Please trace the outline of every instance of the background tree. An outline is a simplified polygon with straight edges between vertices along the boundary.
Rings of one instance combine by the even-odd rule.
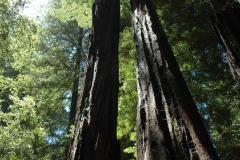
[[[58,88],[55,93],[61,92],[62,96],[59,100],[64,102],[62,114],[58,113],[54,115],[57,125],[52,129],[53,139],[56,135],[56,133],[62,133],[58,137],[56,142],[56,147],[62,147],[62,150],[66,150],[69,142],[70,137],[65,137],[65,135],[69,133],[70,126],[73,122],[71,111],[75,106],[77,102],[78,90],[79,90],[78,85],[81,81],[83,66],[82,63],[81,58],[84,54],[83,50],[84,46],[80,44],[83,40],[84,35],[82,29],[78,27],[78,23],[75,21],[62,22],[60,19],[49,15],[44,23],[43,30],[41,31],[42,37],[40,45],[39,50],[43,58],[38,62],[47,67],[53,68],[52,73],[45,73],[50,75],[54,79],[50,79],[50,83],[46,83],[51,89],[52,85]],[[65,151],[58,155],[63,159]],[[49,103],[52,104],[51,99],[49,99]],[[51,113],[46,113],[49,114],[51,115]],[[52,76],[55,75],[55,77]]]
[[[240,22],[239,18],[240,12],[239,13],[240,6],[239,2],[235,1],[228,1],[226,2],[222,1],[214,2],[216,1],[211,1],[211,5],[213,10],[213,14],[210,18],[210,20],[217,36],[220,41],[220,43],[223,48],[231,70],[234,78],[239,86],[240,86],[240,40],[239,36],[240,32],[239,28],[240,26]]]
[[[136,74],[135,54],[135,50],[134,43],[132,39],[132,28],[127,26],[121,34],[120,32],[119,53],[119,77],[120,85],[118,111],[118,121],[117,136],[121,143],[121,151],[122,149],[121,159],[135,159],[136,155],[136,115],[137,97]]]

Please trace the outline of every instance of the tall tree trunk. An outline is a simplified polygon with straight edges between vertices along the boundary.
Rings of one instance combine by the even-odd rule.
[[[70,110],[69,119],[69,127],[74,124],[74,122],[76,114],[76,110],[78,95],[78,90],[80,74],[80,67],[82,51],[82,47],[83,33],[83,28],[79,28],[79,32],[78,45],[76,56],[75,66],[74,73],[73,85],[72,92],[71,106]]]
[[[232,72],[233,76],[237,83],[240,88],[240,5],[238,2],[233,4],[234,5],[229,5],[222,11],[216,14],[217,10],[215,9],[218,4],[212,2],[212,6],[214,10],[214,16],[210,17],[210,20],[214,30],[224,50],[224,52],[229,63],[230,68]]]
[[[80,159],[83,160],[116,160],[120,159],[120,145],[116,138],[117,113],[118,107],[118,89],[119,85],[118,78],[118,53],[119,31],[120,7],[119,0],[96,0],[92,7],[93,13],[92,33],[89,42],[89,51],[87,56],[86,65],[84,73],[85,73],[80,101],[80,106],[77,107],[77,111],[74,134],[70,148],[68,160],[74,160]]]
[[[214,148],[195,104],[190,94],[176,61],[161,24],[150,0],[131,0],[131,4],[133,16],[133,26],[134,38],[137,51],[136,55],[137,59],[138,102],[137,113],[137,160],[175,160],[179,159],[184,160],[196,160],[200,159],[202,160],[219,159],[219,158]]]
[[[70,133],[69,131],[71,126],[74,124],[76,113],[76,111],[78,96],[79,81],[80,75],[80,67],[82,51],[82,47],[83,33],[83,28],[79,28],[79,35],[77,47],[76,58],[74,69],[74,76],[72,90],[72,96],[70,109],[69,118],[67,129],[68,134]],[[70,145],[66,145],[66,149],[65,154],[66,152],[66,157],[68,157],[68,152]]]

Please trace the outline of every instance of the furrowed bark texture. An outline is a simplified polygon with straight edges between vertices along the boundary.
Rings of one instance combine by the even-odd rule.
[[[217,155],[194,102],[190,94],[179,68],[167,39],[161,24],[150,0],[131,0],[131,4],[133,16],[132,22],[133,26],[134,38],[137,51],[136,55],[137,59],[138,102],[137,111],[137,160],[197,160],[199,159],[204,160],[216,160],[220,158]]]
[[[120,160],[120,145],[116,138],[117,113],[118,105],[118,84],[119,86],[118,77],[118,53],[119,31],[119,0],[96,0],[92,7],[93,13],[93,18],[92,33],[89,42],[89,51],[87,56],[84,80],[80,100],[80,104],[77,108],[77,112],[75,124],[75,129],[69,152],[68,160]]]
[[[220,42],[224,50],[224,52],[229,63],[230,68],[232,72],[233,76],[237,83],[240,88],[240,4],[238,3],[234,3],[236,4],[230,5],[224,10],[219,13],[215,13],[213,17],[210,18],[211,23]]]

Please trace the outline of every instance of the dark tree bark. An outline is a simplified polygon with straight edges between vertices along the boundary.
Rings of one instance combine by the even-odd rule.
[[[230,68],[232,72],[233,76],[237,83],[240,88],[240,5],[238,2],[231,5],[230,4],[226,7],[227,4],[224,5],[225,9],[217,13],[218,10],[216,9],[218,5],[218,3],[214,3],[214,0],[212,3],[212,7],[214,11],[214,16],[210,17],[210,20],[214,30],[224,50],[224,52],[229,63]]]
[[[134,38],[137,51],[136,55],[137,59],[138,102],[137,111],[137,160],[197,160],[199,159],[204,160],[218,160],[219,158],[214,148],[195,104],[184,80],[174,56],[173,52],[169,44],[161,24],[150,0],[131,0],[131,4],[133,16],[133,26]]]
[[[119,31],[119,23],[120,15],[119,0],[96,0],[92,7],[93,13],[93,18],[92,31],[89,42],[89,51],[87,56],[82,92],[80,98],[80,104],[77,108],[77,113],[76,117],[74,134],[70,148],[68,160],[75,160],[79,159],[84,160],[120,160],[120,145],[116,138],[117,113],[118,107],[118,53]]]

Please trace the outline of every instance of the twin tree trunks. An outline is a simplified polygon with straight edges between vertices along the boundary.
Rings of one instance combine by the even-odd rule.
[[[137,160],[204,160],[218,160],[219,158],[215,151],[195,104],[190,94],[176,61],[161,24],[150,0],[131,0],[131,5],[133,16],[132,20],[134,37],[137,53],[136,52],[138,97],[137,116]],[[118,105],[118,52],[119,30],[119,0],[96,0],[93,6],[93,19],[92,32],[89,42],[89,50],[86,61],[85,74],[80,100],[80,104],[77,108],[74,133],[69,151],[68,160],[120,160],[120,145],[116,138],[117,113]]]

